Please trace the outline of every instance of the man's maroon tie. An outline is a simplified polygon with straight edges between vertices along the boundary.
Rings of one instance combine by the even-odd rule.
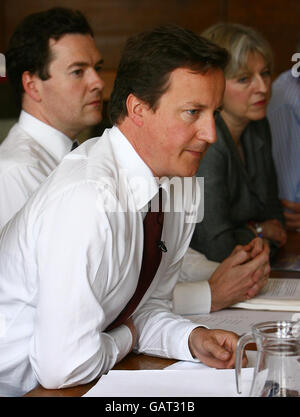
[[[144,245],[141,269],[137,286],[135,292],[132,297],[116,319],[106,328],[106,331],[110,330],[124,323],[132,315],[143,296],[149,287],[156,273],[162,258],[162,251],[166,251],[164,244],[161,240],[161,236],[163,227],[163,222],[164,214],[162,210],[161,187],[159,190],[159,211],[154,212],[149,209],[146,215],[143,223],[144,225]]]

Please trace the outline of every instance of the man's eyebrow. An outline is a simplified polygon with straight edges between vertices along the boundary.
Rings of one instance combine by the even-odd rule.
[[[91,65],[87,62],[83,61],[77,61],[72,63],[66,68],[69,69],[70,69],[74,67],[85,67]],[[104,61],[103,59],[100,59],[94,66],[102,65]]]
[[[209,106],[199,103],[200,102],[190,101],[192,102],[187,102],[186,101],[185,106],[190,107],[197,109],[207,109],[208,107]],[[223,108],[223,101],[216,107],[215,111],[221,111]]]
[[[207,106],[201,103],[193,101],[188,101],[190,102],[186,102],[185,105],[187,106],[199,108],[206,108]]]
[[[97,62],[95,65],[96,66],[101,65],[105,62],[104,61],[102,58],[98,61]]]

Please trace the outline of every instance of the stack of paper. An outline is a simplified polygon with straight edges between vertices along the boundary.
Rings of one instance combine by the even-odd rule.
[[[261,293],[255,297],[247,301],[238,303],[232,306],[232,307],[249,309],[264,310],[298,311],[300,311],[300,280],[298,279],[279,278],[273,279],[270,278],[267,285]]]
[[[232,309],[226,309],[208,314],[190,315],[185,317],[196,323],[206,326],[211,329],[221,329],[231,331],[241,335],[242,334],[251,331],[252,326],[258,323],[267,321],[286,320],[296,319],[296,315],[300,313],[295,313],[283,311],[273,311],[251,310],[246,309],[242,310]]]
[[[96,385],[83,396],[90,397],[237,397],[249,395],[253,373],[253,368],[242,368],[242,394],[236,394],[235,372],[233,369],[225,370],[208,369],[206,370],[165,370],[111,371],[106,375],[102,376]]]

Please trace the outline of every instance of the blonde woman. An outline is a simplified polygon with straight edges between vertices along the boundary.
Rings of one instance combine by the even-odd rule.
[[[209,28],[202,35],[228,51],[231,58],[225,70],[226,84],[222,111],[216,116],[217,142],[211,145],[200,164],[197,176],[205,178],[204,220],[197,226],[190,246],[206,255],[208,259],[219,262],[227,258],[237,244],[245,245],[256,236],[264,237],[269,242],[271,256],[276,252],[276,248],[285,244],[286,238],[282,208],[278,197],[277,180],[272,158],[270,129],[266,117],[266,111],[271,91],[271,74],[273,66],[272,51],[267,41],[254,29],[238,24],[220,23]]]

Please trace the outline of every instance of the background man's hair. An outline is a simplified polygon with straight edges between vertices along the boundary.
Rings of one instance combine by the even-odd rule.
[[[166,92],[170,75],[172,71],[178,68],[187,68],[203,74],[210,69],[224,69],[227,63],[228,57],[226,50],[217,46],[210,41],[201,37],[189,30],[173,25],[164,25],[150,31],[143,32],[129,38],[126,43],[122,54],[109,104],[109,114],[112,125],[120,121],[127,116],[126,100],[129,94],[133,94],[148,104],[154,112],[157,108],[160,97]]]
[[[89,34],[93,37],[93,32],[86,19],[80,11],[60,7],[56,7],[48,10],[32,14],[26,17],[16,28],[9,42],[6,58],[7,76],[13,89],[18,106],[21,107],[22,97],[24,90],[22,84],[22,75],[26,70],[33,74],[37,74],[43,81],[49,78],[48,68],[52,58],[49,43],[49,39],[59,40],[64,34]]]

